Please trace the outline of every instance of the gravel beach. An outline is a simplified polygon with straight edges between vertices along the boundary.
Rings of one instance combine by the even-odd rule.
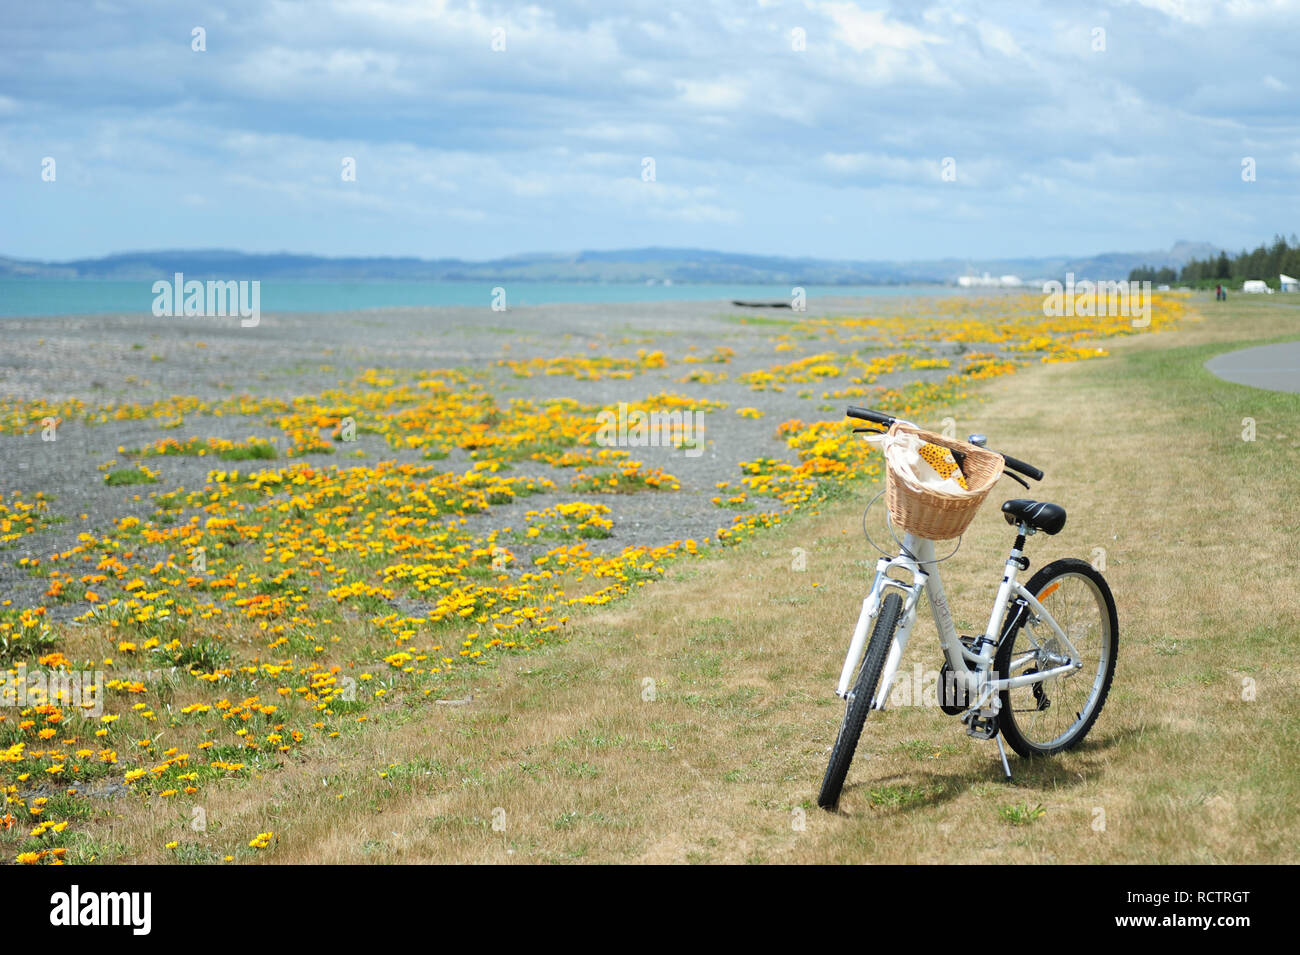
[[[157,318],[150,314],[3,319],[4,348],[0,353],[0,393],[7,402],[80,400],[91,406],[149,402],[183,394],[211,402],[242,395],[287,399],[347,387],[367,368],[400,372],[456,367],[483,374],[502,405],[512,398],[569,398],[601,407],[642,400],[665,391],[729,406],[706,414],[706,449],[694,458],[674,448],[631,447],[632,457],[680,478],[681,491],[578,495],[564,488],[467,518],[466,529],[521,526],[525,511],[564,500],[595,500],[613,507],[613,537],[588,542],[595,552],[709,537],[737,515],[712,503],[716,483],[740,478],[739,462],[762,457],[796,459],[774,431],[786,419],[840,420],[845,399],[824,400],[822,381],[757,392],[736,379],[741,374],[824,352],[884,353],[890,349],[868,343],[845,344],[797,325],[823,316],[905,316],[914,303],[904,299],[826,299],[809,303],[807,311],[736,307],[726,302],[657,302],[609,305],[577,304],[525,306],[498,313],[486,307],[392,308],[356,312],[265,314],[256,328],[242,328],[236,318]],[[16,565],[19,559],[45,556],[70,547],[82,531],[101,533],[127,514],[146,520],[155,512],[150,496],[177,487],[200,489],[209,470],[223,464],[211,457],[173,456],[149,459],[161,475],[157,484],[109,487],[103,479],[107,463],[130,464],[118,449],[136,449],[162,438],[275,439],[280,432],[261,415],[187,414],[182,424],[164,429],[156,419],[114,420],[90,426],[73,419],[60,424],[52,442],[39,432],[0,434],[0,493],[50,497],[53,523],[0,549],[0,588],[18,607],[35,603],[45,583]],[[663,351],[668,365],[621,378],[582,380],[566,374],[519,377],[497,362],[570,355],[634,358],[639,350]],[[417,452],[397,451],[377,436],[361,434],[355,445],[369,465],[386,459],[428,464]],[[880,376],[878,384],[888,387],[947,372],[907,370]],[[684,364],[689,355],[704,357],[721,346],[735,352],[728,364]],[[681,380],[693,368],[725,371],[727,380],[706,383]],[[522,460],[511,474],[555,476],[554,468]],[[461,471],[473,463],[458,450],[435,467]],[[339,454],[308,459],[325,467],[357,464]],[[241,467],[286,466],[282,455],[278,461],[242,462]],[[740,513],[752,514],[771,503],[758,499]],[[741,417],[734,410],[756,407],[762,418]]]

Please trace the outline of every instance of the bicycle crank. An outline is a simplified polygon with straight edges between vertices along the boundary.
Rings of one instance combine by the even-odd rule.
[[[941,711],[950,716],[963,714],[971,705],[969,690],[964,680],[959,680],[949,663],[945,660],[939,671],[938,698]],[[975,638],[961,635],[960,640],[965,649],[975,652]],[[973,667],[967,660],[966,666],[967,672],[975,672]]]

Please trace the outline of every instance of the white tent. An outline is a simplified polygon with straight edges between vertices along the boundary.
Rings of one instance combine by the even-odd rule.
[[[1280,274],[1279,278],[1280,282],[1280,290],[1284,292],[1300,292],[1300,283],[1296,279],[1285,274]]]

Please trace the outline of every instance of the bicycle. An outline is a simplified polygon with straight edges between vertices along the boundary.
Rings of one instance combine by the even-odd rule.
[[[1003,739],[1023,758],[1052,755],[1077,746],[1093,726],[1105,702],[1114,674],[1118,648],[1118,624],[1114,599],[1104,577],[1089,563],[1072,557],[1052,561],[1023,585],[1016,578],[1030,567],[1023,551],[1027,538],[1041,531],[1053,536],[1064,528],[1067,512],[1057,504],[1015,498],[1002,504],[1004,518],[1018,529],[984,634],[964,638],[957,633],[940,576],[934,541],[905,531],[897,556],[879,558],[873,585],[863,604],[835,693],[847,703],[844,718],[832,751],[817,804],[830,811],[836,807],[869,710],[883,710],[916,619],[922,592],[927,596],[945,660],[939,676],[938,701],[943,713],[961,716],[970,737],[996,740],[1003,770],[1011,778]],[[1001,457],[1001,473],[1030,488],[1025,478],[1041,481],[1045,475],[1038,468],[1001,452],[991,452]],[[846,416],[890,429],[896,424],[912,429],[915,425],[881,412],[850,406]],[[985,435],[972,434],[967,444],[988,452]]]

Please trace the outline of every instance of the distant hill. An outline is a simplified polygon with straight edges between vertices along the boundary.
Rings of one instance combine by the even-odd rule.
[[[826,285],[953,284],[961,275],[1017,275],[1028,281],[1061,277],[1072,271],[1077,279],[1126,279],[1131,270],[1140,266],[1181,268],[1188,261],[1218,255],[1219,248],[1208,243],[1179,241],[1168,250],[1127,253],[1116,252],[1086,257],[1056,256],[1013,259],[949,259],[910,261],[858,261],[754,255],[695,249],[649,248],[606,251],[522,254],[489,261],[403,257],[362,257],[334,258],[286,253],[251,254],[227,250],[167,250],[116,254],[100,258],[57,262],[27,261],[0,257],[0,278],[159,279],[180,271],[194,277],[343,281],[507,281],[730,283]]]

